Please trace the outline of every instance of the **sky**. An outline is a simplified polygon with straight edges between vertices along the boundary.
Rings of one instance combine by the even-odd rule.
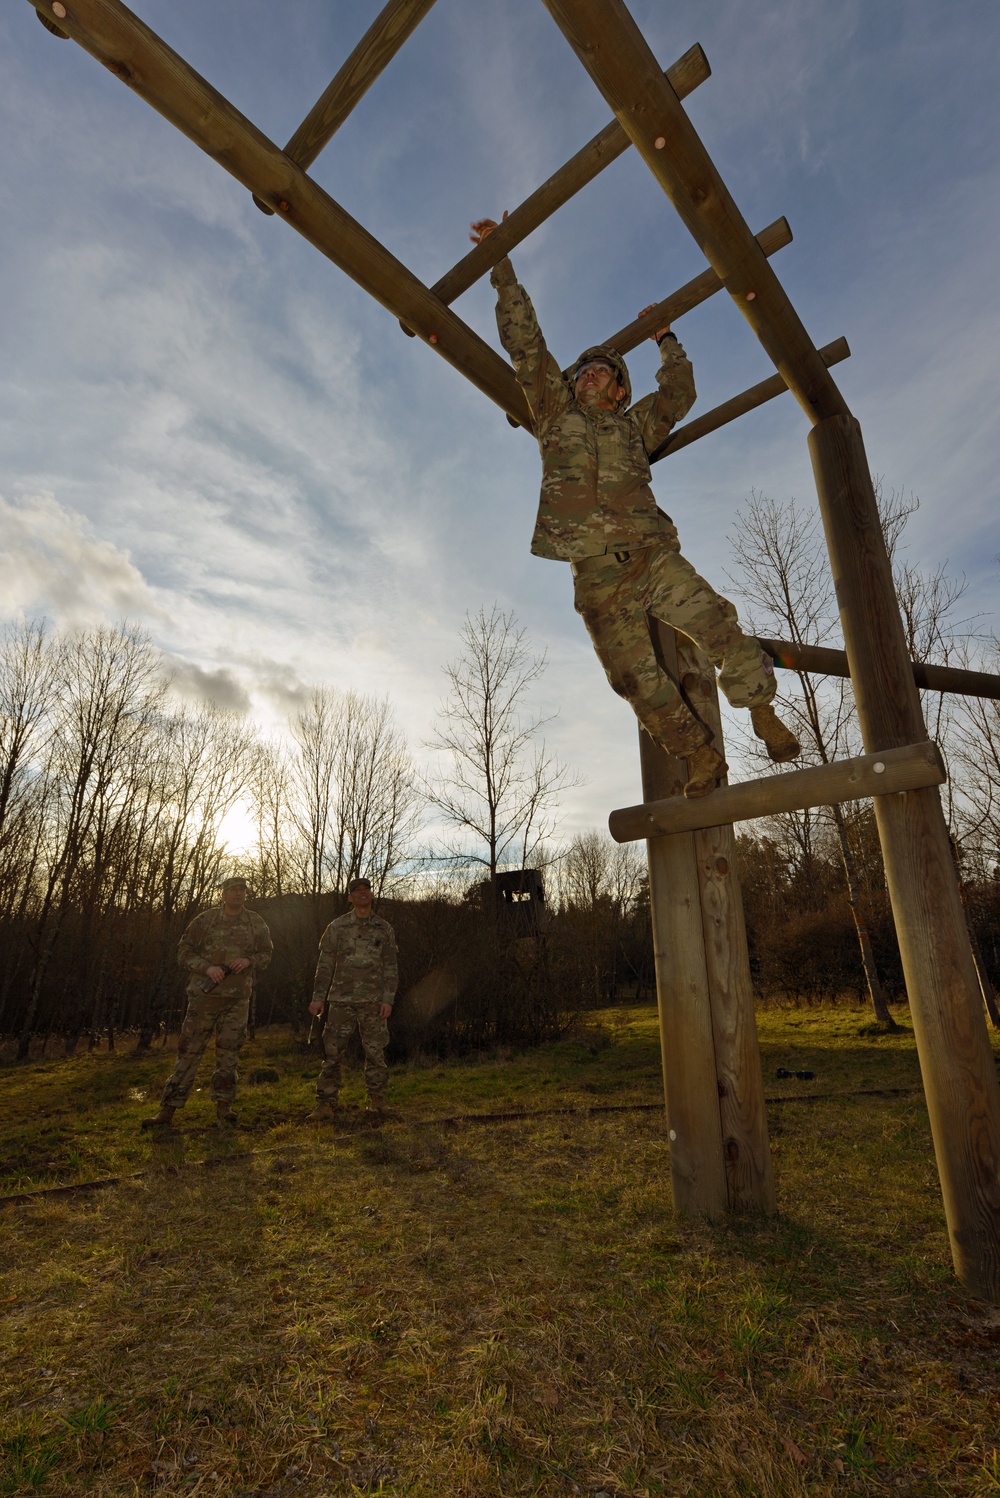
[[[50,37],[23,2],[0,10],[0,285],[0,621],[43,616],[62,629],[127,618],[148,629],[187,701],[215,701],[276,732],[316,684],[389,696],[416,758],[422,761],[466,613],[511,611],[549,665],[533,706],[548,716],[547,745],[582,778],[563,798],[563,834],[603,826],[611,809],[641,800],[634,717],[608,686],[573,606],[570,568],[528,554],[540,473],[536,446],[489,401],[280,220],[259,214],[247,191],[75,44]],[[1000,232],[1000,9],[994,0],[685,0],[634,0],[631,10],[664,67],[700,41],[713,73],[684,105],[754,232],[785,214],[796,237],[771,261],[817,346],[846,334],[853,354],[833,375],[861,423],[873,472],[922,503],[908,530],[909,560],[968,579],[967,606],[997,628],[1000,303],[992,294]],[[469,221],[512,209],[606,123],[611,113],[539,0],[440,0],[310,170],[320,184],[428,285],[465,254]],[[704,269],[704,259],[636,152],[629,151],[520,246],[512,258],[556,355],[565,362]],[[378,12],[377,0],[135,0],[132,9],[271,138],[284,144]],[[685,555],[725,591],[733,517],[753,492],[814,502],[805,417],[788,394],[656,465],[653,490],[678,525]],[[677,323],[700,390],[693,417],[773,372],[749,327],[722,293]],[[485,280],[461,297],[454,309],[497,348],[492,292]],[[652,386],[657,351],[648,343],[628,358],[636,394]]]

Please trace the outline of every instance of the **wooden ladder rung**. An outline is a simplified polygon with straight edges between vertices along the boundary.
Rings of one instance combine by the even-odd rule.
[[[933,741],[924,742],[718,788],[707,797],[690,801],[680,795],[611,812],[608,829],[615,841],[625,842],[690,831],[839,802],[944,784],[947,774],[941,752]]]

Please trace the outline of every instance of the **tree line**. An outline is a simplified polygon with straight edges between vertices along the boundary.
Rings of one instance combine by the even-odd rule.
[[[69,1050],[130,1031],[145,1048],[179,1021],[184,999],[175,957],[179,934],[226,874],[244,873],[276,940],[276,959],[254,999],[258,1021],[302,1023],[319,932],[343,907],[347,882],[364,871],[400,933],[403,994],[414,991],[411,1041],[442,1046],[512,1043],[556,1033],[576,1009],[654,993],[644,852],[592,831],[560,844],[555,835],[559,797],[576,779],[545,747],[544,723],[527,705],[546,664],[511,616],[495,608],[467,617],[428,748],[438,751],[437,770],[418,770],[387,699],[315,689],[280,740],[263,737],[232,711],[174,702],[160,656],[142,632],[124,623],[60,636],[35,620],[7,626],[0,644],[0,1055],[26,1057],[36,1037],[58,1035]],[[886,1026],[894,1023],[888,1003],[904,994],[871,804],[848,804],[780,817],[741,829],[739,855],[755,980],[761,993],[796,1002],[856,993]],[[995,1023],[1000,905],[1000,704],[924,693],[929,730],[945,751],[951,773],[946,792],[959,873],[986,999]],[[732,583],[747,624],[761,634],[828,646],[839,640],[835,599],[814,509],[753,496],[735,520]],[[999,642],[962,614],[963,589],[942,568],[927,576],[905,561],[904,531],[916,503],[890,494],[881,508],[912,658],[1000,668]],[[849,682],[798,672],[798,688],[782,694],[812,763],[861,750]],[[544,936],[527,938],[484,893],[502,869],[543,868],[546,892]],[[226,850],[224,819],[237,806],[250,813],[255,836],[238,859]],[[738,730],[728,745],[744,776],[770,772]],[[428,844],[428,815],[444,830]]]

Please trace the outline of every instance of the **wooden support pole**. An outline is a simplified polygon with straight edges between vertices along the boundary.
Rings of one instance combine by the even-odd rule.
[[[678,290],[651,307],[650,311],[635,319],[612,336],[601,341],[611,345],[624,355],[636,347],[665,324],[673,322],[723,289],[723,284],[714,270],[710,266]],[[755,238],[765,256],[770,257],[792,242],[792,232],[786,218],[782,217],[761,231]]]
[[[694,837],[716,1065],[716,1078],[729,1209],[768,1212],[775,1210],[775,1193],[749,956],[737,864],[735,832],[731,824],[696,830]],[[710,729],[720,750],[724,742],[715,673],[709,661],[685,635],[675,634],[679,680],[695,712]],[[658,637],[669,628],[656,621]]]
[[[874,805],[925,1091],[955,1270],[970,1292],[1000,1303],[1000,1092],[939,795],[934,788],[876,797]],[[863,738],[870,754],[913,741],[925,731],[897,605],[866,454],[858,424],[849,416],[834,416],[813,427],[809,442]]]
[[[352,217],[119,0],[73,0],[61,25],[72,37],[246,187],[278,211],[279,216],[349,275],[358,285],[434,347],[436,351],[519,423],[531,430],[531,419],[525,396],[508,364]],[[50,12],[49,0],[28,0],[40,14]]]
[[[650,463],[656,462],[786,392],[787,387],[781,374],[776,374],[750,388],[673,431],[665,443],[650,455]],[[846,339],[842,337],[818,350],[828,367],[850,357],[850,349]]]
[[[847,413],[847,405],[676,96],[660,70],[646,42],[622,0],[542,0],[727,289],[811,422]]]
[[[728,1197],[709,982],[703,927],[697,852],[693,833],[658,838],[647,843],[651,914],[671,1179],[674,1207],[681,1214],[722,1216],[728,1207]],[[688,777],[683,762],[669,758],[640,727],[639,734],[643,794],[651,799],[675,794]],[[668,670],[677,671],[676,653],[670,633],[661,637]]]
[[[1000,675],[924,663],[910,662],[915,685],[921,689],[1000,701]],[[850,676],[846,651],[834,648],[771,640],[761,638],[760,645],[773,659],[776,666],[789,670],[844,677]]]
[[[721,787],[705,798],[690,801],[681,796],[612,812],[608,822],[611,835],[620,843],[769,816],[791,811],[942,784],[948,778],[938,746],[926,740],[915,744]]]
[[[617,120],[613,120],[506,217],[486,239],[470,251],[430,289],[442,301],[449,304],[483,276],[491,271],[494,265],[630,147],[631,141]],[[666,71],[676,97],[682,100],[710,76],[710,68],[702,48],[696,44]]]

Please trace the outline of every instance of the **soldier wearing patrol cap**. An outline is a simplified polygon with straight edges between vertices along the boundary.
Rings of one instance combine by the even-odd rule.
[[[369,879],[361,877],[350,880],[347,897],[352,909],[328,925],[321,938],[310,1013],[316,1017],[328,1008],[323,1038],[325,1060],[317,1084],[317,1103],[309,1119],[320,1122],[333,1119],[340,1091],[342,1058],[357,1028],[365,1054],[365,1076],[371,1112],[383,1112],[388,1075],[384,1054],[389,1039],[387,1021],[391,1014],[397,985],[397,949],[392,925],[373,912],[373,891]]]
[[[244,878],[227,878],[221,886],[221,903],[197,915],[186,928],[178,945],[178,964],[189,972],[187,1008],[178,1043],[176,1064],[163,1092],[158,1115],[144,1122],[144,1127],[170,1126],[176,1109],[185,1105],[208,1041],[215,1035],[215,1067],[210,1085],[219,1126],[236,1122],[231,1106],[236,1092],[238,1054],[245,1039],[254,974],[267,966],[273,951],[268,926],[256,912],[245,909],[247,886]]]
[[[541,495],[531,550],[536,555],[572,563],[575,603],[614,691],[628,700],[645,729],[669,754],[686,757],[690,779],[683,789],[688,798],[709,794],[727,768],[710,735],[656,659],[646,619],[647,613],[688,635],[720,671],[719,684],[732,706],[749,708],[753,727],[773,760],[783,762],[799,755],[799,742],[770,706],[776,691],[773,664],[756,640],[742,633],[735,609],[681,556],[676,527],[657,506],[650,486],[650,457],[695,401],[692,366],[668,325],[652,335],[661,350],[656,391],[632,405],[629,375],[620,353],[610,345],[590,347],[564,372],[548,351],[528,295],[517,282],[509,258],[503,257],[492,270],[500,337],[526,395],[542,457]],[[486,218],[471,225],[473,243],[480,243],[497,225]]]

